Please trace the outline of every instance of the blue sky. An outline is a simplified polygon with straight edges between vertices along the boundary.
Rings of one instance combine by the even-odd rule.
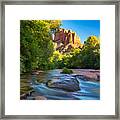
[[[84,42],[87,38],[88,37],[92,35],[94,35],[98,37],[100,36],[100,21],[98,20],[62,20],[62,23],[61,28],[70,29],[75,32],[77,33],[77,34],[80,38],[82,43],[84,43]]]

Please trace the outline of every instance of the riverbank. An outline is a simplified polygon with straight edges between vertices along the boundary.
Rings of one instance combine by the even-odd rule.
[[[80,76],[86,80],[95,81],[100,81],[100,70],[90,69],[69,69],[72,70],[73,73],[70,74],[75,75],[76,75]],[[34,71],[33,74],[40,75],[42,73],[44,73],[44,71],[38,70],[39,71]],[[61,71],[60,73],[63,74],[65,73],[62,73],[62,71],[62,69],[58,69],[58,70]]]
[[[84,80],[91,81],[96,81],[96,82],[100,81],[100,70],[90,69],[69,69],[72,70],[73,73],[70,74],[73,76],[77,76],[82,79]],[[60,74],[65,74],[61,72],[64,70],[63,69],[56,69],[60,71]],[[50,71],[51,71],[51,70],[50,69]]]
[[[100,70],[88,69],[75,69],[73,70],[76,75],[81,76],[81,78],[82,78],[89,81],[100,81]]]

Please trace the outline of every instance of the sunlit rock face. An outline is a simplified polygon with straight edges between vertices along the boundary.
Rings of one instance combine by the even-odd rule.
[[[61,29],[57,29],[59,30],[55,33],[53,41],[55,45],[55,49],[62,53],[71,52],[69,51],[73,48],[77,48],[81,47],[82,43],[81,45],[80,39],[75,32],[71,31],[72,30],[67,30],[60,28]]]

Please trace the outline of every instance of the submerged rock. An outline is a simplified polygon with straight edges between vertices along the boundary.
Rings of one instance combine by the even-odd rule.
[[[75,78],[71,78],[73,79],[69,79],[61,80],[62,79],[58,80],[53,81],[55,80],[49,80],[46,85],[51,88],[56,88],[71,92],[77,91],[80,90],[79,81]]]

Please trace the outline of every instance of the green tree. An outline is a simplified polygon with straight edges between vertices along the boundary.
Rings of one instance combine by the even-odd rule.
[[[72,58],[71,56],[69,63],[70,61],[70,67],[73,68],[80,68],[81,66],[81,58],[80,54],[81,50],[80,48],[76,48],[72,50],[70,54],[71,54]]]
[[[84,68],[99,69],[100,67],[100,40],[95,36],[92,36],[88,37],[88,38],[85,42],[83,46],[82,50],[80,54],[81,58],[81,67]]]
[[[50,57],[49,61],[50,59],[50,64],[52,69],[55,68],[60,68],[63,57],[63,55],[58,51],[54,51],[52,57]]]
[[[53,44],[51,34],[51,30],[56,28],[60,26],[59,21],[57,25],[53,25],[53,22],[49,20],[21,20],[20,23],[20,64],[21,72],[25,72],[30,71],[37,69],[47,69],[48,65],[49,59],[52,55],[53,53]]]

